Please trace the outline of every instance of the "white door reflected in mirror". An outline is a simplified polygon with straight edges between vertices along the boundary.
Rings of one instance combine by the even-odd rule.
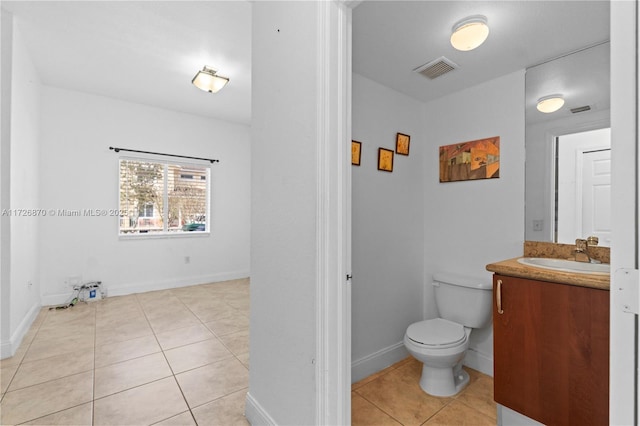
[[[565,135],[557,138],[557,193],[556,212],[557,216],[556,233],[558,243],[573,244],[576,238],[585,238],[589,236],[595,236],[600,239],[601,245],[609,246],[611,237],[610,160],[610,128]]]

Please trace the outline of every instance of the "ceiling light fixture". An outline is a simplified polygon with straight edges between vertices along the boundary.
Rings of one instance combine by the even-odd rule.
[[[489,29],[486,16],[481,15],[473,15],[459,21],[453,26],[450,40],[453,47],[458,50],[465,51],[470,51],[480,46],[487,38],[489,34]]]
[[[205,65],[202,70],[198,72],[192,80],[193,84],[200,89],[211,93],[215,93],[222,89],[229,81],[229,78],[224,77],[217,75],[217,71]]]
[[[558,94],[553,94],[555,95],[551,95],[543,97],[538,100],[537,107],[538,111],[545,113],[550,113],[554,112],[558,110],[563,106],[565,102],[562,95]]]

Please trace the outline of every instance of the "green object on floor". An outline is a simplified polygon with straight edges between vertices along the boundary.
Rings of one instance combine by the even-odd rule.
[[[59,310],[66,309],[75,305],[78,301],[78,297],[76,296],[67,304],[54,307],[52,307],[48,310],[56,309],[54,310]]]

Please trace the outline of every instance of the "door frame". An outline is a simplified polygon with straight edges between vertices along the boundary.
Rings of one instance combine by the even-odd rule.
[[[638,424],[638,354],[640,346],[637,335],[638,315],[624,311],[624,306],[630,298],[623,293],[625,282],[622,278],[625,271],[636,271],[635,279],[629,283],[632,288],[638,288],[637,270],[640,261],[638,246],[640,235],[638,227],[638,189],[640,185],[638,174],[638,35],[637,31],[638,13],[638,1],[611,1],[611,137],[612,151],[612,235],[610,327],[610,424]]]

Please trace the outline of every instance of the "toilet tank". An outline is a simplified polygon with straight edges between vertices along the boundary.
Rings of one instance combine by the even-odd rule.
[[[433,275],[432,285],[434,286],[436,304],[441,318],[446,319],[471,328],[482,328],[490,322],[492,307],[492,282],[489,280],[447,273],[438,273]]]

